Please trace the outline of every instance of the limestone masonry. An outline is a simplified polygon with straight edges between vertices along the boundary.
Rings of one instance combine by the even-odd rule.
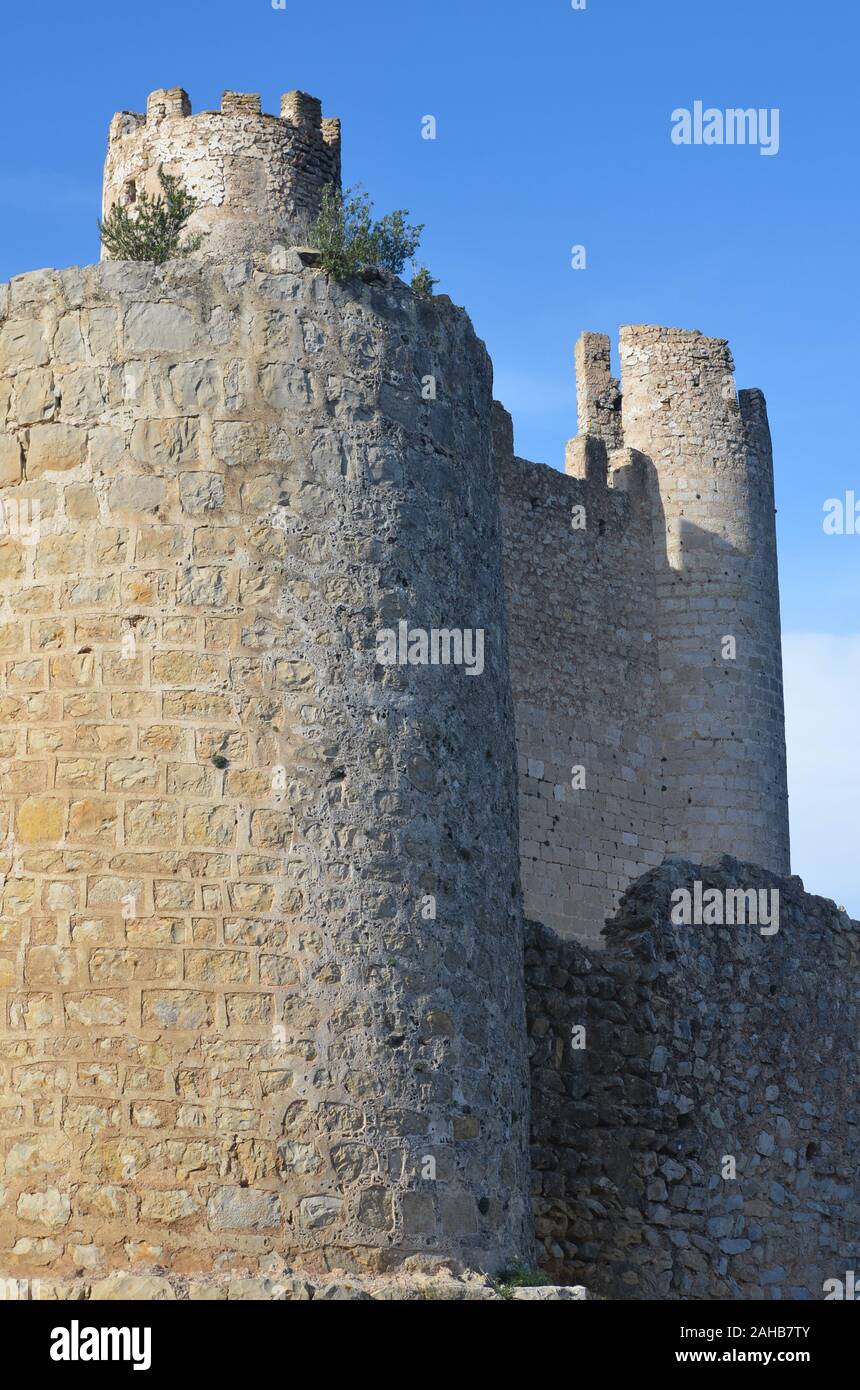
[[[629,881],[673,852],[706,863],[726,852],[785,874],[790,868],[772,458],[764,399],[758,390],[736,393],[727,343],[677,329],[634,326],[621,329],[621,384],[611,377],[608,338],[585,333],[576,346],[579,434],[567,447],[566,475],[513,457],[510,424],[499,409],[495,428],[501,485],[511,668],[519,761],[521,870],[527,914],[563,934],[594,941]],[[572,768],[584,768],[584,785],[573,791]],[[723,656],[726,638],[734,643],[732,656]]]
[[[189,232],[205,234],[207,259],[232,260],[259,250],[269,251],[274,241],[302,240],[319,209],[323,186],[340,182],[340,121],[322,117],[320,101],[296,90],[282,96],[280,117],[262,113],[259,96],[226,92],[219,112],[192,114],[187,94],[179,88],[150,93],[145,114],[121,112],[111,122],[103,189],[103,215],[117,202],[132,206],[141,192],[160,193],[159,166],[181,173],[198,205],[189,225]]]
[[[197,114],[176,88],[111,122],[103,210],[157,188],[158,165],[183,176],[200,205],[189,230],[207,233],[198,254],[162,266],[118,262],[18,276],[0,292],[0,1276],[40,1280],[59,1297],[217,1297],[218,1280],[249,1280],[256,1296],[310,1297],[301,1279],[451,1268],[492,1272],[540,1260],[561,1279],[616,1297],[788,1296],[848,1267],[857,1243],[856,926],[790,879],[772,461],[764,398],[735,390],[728,344],[677,328],[623,328],[620,383],[611,376],[609,338],[587,332],[576,347],[579,429],[562,472],[515,457],[510,418],[492,398],[492,365],[466,314],[443,295],[423,299],[391,275],[337,284],[299,253],[326,184],[340,182],[340,126],[303,92],[284,96],[280,117],[261,115],[259,97],[227,92],[220,112]],[[642,929],[642,897],[726,856],[741,887],[781,883],[791,905],[775,944],[748,928],[670,927],[665,894]],[[481,674],[455,661],[380,663],[379,632],[410,631],[483,634]],[[737,1153],[741,1183],[721,1182],[721,1154]],[[570,1053],[570,1027],[589,1031],[584,1059]]]

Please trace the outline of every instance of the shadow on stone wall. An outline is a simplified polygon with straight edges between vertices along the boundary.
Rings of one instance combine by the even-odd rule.
[[[606,950],[594,952],[530,923],[526,959],[531,1064],[534,1209],[540,1261],[558,1281],[586,1284],[591,1294],[611,1298],[818,1299],[826,1279],[840,1278],[860,1260],[860,1137],[857,1099],[860,927],[828,900],[806,894],[801,883],[725,857],[718,866],[700,867],[672,858],[631,885],[605,932]],[[669,919],[674,889],[693,891],[696,880],[707,890],[758,889],[779,891],[779,930],[767,936],[755,925],[675,925]]]

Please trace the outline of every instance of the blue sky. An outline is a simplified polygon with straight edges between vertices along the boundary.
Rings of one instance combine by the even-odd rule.
[[[739,386],[760,386],[767,395],[775,446],[795,866],[811,889],[835,897],[860,917],[860,863],[853,826],[859,756],[853,716],[860,679],[860,535],[825,536],[822,503],[860,486],[857,451],[860,423],[858,306],[857,51],[860,44],[860,7],[852,0],[590,0],[580,12],[566,0],[287,0],[283,10],[266,0],[146,0],[146,4],[52,2],[7,9],[3,47],[9,56],[0,90],[0,279],[40,266],[88,263],[99,256],[95,227],[108,122],[116,109],[143,110],[148,90],[178,84],[188,89],[195,110],[217,107],[223,88],[261,92],[265,109],[277,112],[280,93],[297,86],[323,98],[324,111],[344,121],[344,180],[364,183],[381,211],[404,205],[427,226],[422,253],[445,292],[467,307],[495,362],[497,394],[513,413],[519,453],[561,467],[564,441],[575,432],[572,343],[584,327],[616,335],[619,323],[650,321],[694,328],[732,340]],[[769,159],[750,147],[679,147],[670,142],[671,112],[699,100],[713,107],[780,108],[780,151]],[[571,270],[570,247],[585,244],[589,269]],[[437,118],[437,140],[421,139],[421,117]]]

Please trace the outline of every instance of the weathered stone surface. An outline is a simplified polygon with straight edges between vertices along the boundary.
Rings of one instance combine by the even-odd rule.
[[[231,283],[241,284],[247,271],[241,262],[251,251],[270,253],[274,242],[290,244],[306,237],[307,229],[319,209],[322,187],[340,179],[340,126],[338,120],[322,117],[319,101],[303,92],[290,92],[281,97],[281,120],[260,112],[260,97],[225,92],[219,111],[193,114],[186,94],[178,88],[149,94],[146,116],[120,112],[112,121],[105,177],[105,206],[128,201],[129,191],[159,193],[158,165],[187,166],[194,170],[194,191],[198,206],[189,225],[190,234],[203,233],[205,256],[231,265]],[[186,345],[176,341],[174,327],[133,320],[132,345],[170,348]],[[283,269],[293,268],[288,252],[274,264]],[[146,268],[140,268],[139,290],[146,287]],[[201,337],[207,350],[213,345],[211,332]],[[129,279],[127,267],[119,267],[120,279]]]
[[[214,1231],[241,1229],[263,1230],[279,1227],[281,1213],[279,1200],[275,1194],[249,1189],[224,1187],[217,1190],[209,1202],[208,1215],[210,1229]]]
[[[22,803],[18,812],[15,831],[21,844],[29,844],[62,839],[64,824],[64,808],[61,800],[50,797],[33,797]]]
[[[511,1292],[510,1298],[515,1301],[583,1301],[587,1299],[587,1290],[582,1286],[545,1285],[543,1286],[514,1288]]]
[[[14,434],[5,434],[0,437],[0,487],[7,487],[21,481],[23,464],[23,453],[20,439]]]
[[[164,351],[184,350],[195,346],[199,330],[193,314],[187,307],[176,303],[143,302],[130,305],[124,316],[124,330],[127,347],[134,352],[151,350]]]
[[[19,1196],[17,1204],[17,1215],[20,1222],[37,1224],[50,1227],[65,1226],[70,1220],[70,1198],[55,1188],[49,1188],[42,1192],[32,1193],[23,1193]]]
[[[87,431],[77,426],[58,423],[33,426],[29,432],[29,443],[26,455],[27,480],[34,480],[46,472],[65,471],[80,467],[85,462],[87,447]]]
[[[204,1274],[231,1231],[309,1261],[334,1245],[360,1265],[427,1250],[489,1267],[529,1258],[527,1103],[510,698],[505,653],[497,485],[490,447],[490,365],[464,314],[442,299],[425,304],[391,277],[341,286],[290,256],[259,271],[201,258],[164,267],[109,262],[81,271],[70,303],[62,276],[38,280],[38,313],[58,328],[46,337],[26,296],[2,327],[15,429],[7,441],[7,487],[21,490],[20,441],[25,440],[27,488],[42,481],[47,532],[32,549],[21,535],[0,540],[0,736],[14,739],[1,773],[14,846],[0,917],[27,932],[0,944],[0,980],[12,998],[0,1021],[0,1042],[41,1038],[27,1077],[0,1069],[21,1133],[61,1126],[68,1194],[105,1184],[110,1218],[91,1194],[75,1206],[67,1258],[98,1275],[117,1259],[101,1227],[116,1220],[128,1249]],[[481,679],[451,668],[387,668],[376,662],[376,632],[402,618],[421,623],[437,618],[487,635]],[[286,148],[329,148],[312,110],[299,101],[282,133]],[[8,1207],[14,1214],[40,1153],[14,1150]],[[111,160],[147,159],[165,135],[160,117],[140,144],[112,141]],[[422,401],[422,381],[431,364],[449,380],[444,411]],[[290,187],[317,197],[321,164]],[[437,898],[437,916],[421,916],[427,895]],[[469,923],[458,940],[443,923]]]
[[[95,1282],[90,1287],[89,1294],[91,1301],[130,1301],[134,1302],[157,1301],[170,1301],[176,1298],[176,1294],[167,1278],[152,1276],[139,1276],[123,1273],[118,1273]]]
[[[520,779],[520,858],[526,914],[563,935],[597,943],[603,919],[615,910],[626,885],[670,854],[708,863],[727,852],[782,873],[790,870],[772,460],[765,402],[759,391],[736,392],[728,343],[676,328],[635,324],[620,330],[621,383],[611,378],[609,338],[583,333],[576,350],[579,435],[568,446],[566,474],[514,457],[511,419],[497,406],[494,441],[501,483],[505,580]],[[722,645],[732,633],[738,644],[730,660]]]
[[[25,318],[20,320],[10,319],[0,326],[0,370],[5,371],[22,367],[31,367],[45,364],[49,359],[47,336],[43,326],[39,321]]]
[[[822,1298],[824,1281],[851,1266],[860,1238],[860,1143],[856,1103],[860,926],[826,900],[805,893],[800,883],[727,858],[703,869],[673,858],[632,885],[606,929],[606,950],[594,951],[534,926],[527,937],[526,965],[531,1057],[534,1208],[541,1263],[550,1274],[609,1298]],[[779,931],[766,936],[754,925],[677,925],[670,921],[673,893],[698,882],[722,895],[740,887],[779,892]]]
[[[56,1298],[496,1299],[489,1280],[455,1271],[532,1265],[521,895],[543,924],[592,939],[627,884],[671,849],[740,848],[780,868],[787,856],[770,444],[762,398],[734,392],[726,343],[671,329],[623,330],[624,417],[605,339],[586,334],[578,350],[581,437],[570,447],[568,476],[514,458],[510,421],[491,405],[491,365],[465,314],[442,296],[423,300],[385,272],[337,284],[296,241],[339,172],[339,130],[304,93],[290,93],[278,121],[243,93],[194,118],[177,88],[114,120],[106,174],[108,203],[156,188],[158,162],[193,169],[201,252],[167,265],[121,263],[21,277],[0,291],[0,841],[1,1267],[69,1271],[53,1285]],[[810,1286],[856,1239],[857,1106],[846,1077],[856,1046],[856,929],[786,886],[794,936],[750,944],[675,936],[666,926],[663,889],[686,871],[676,864],[635,886],[602,958],[537,931],[529,942],[535,1210],[540,1256],[551,1271],[624,1296],[733,1296],[762,1287],[776,1298]],[[404,626],[438,638],[481,634],[481,671],[458,660],[383,662],[377,642]],[[751,636],[728,683],[708,644],[733,619]],[[519,1290],[521,1301],[580,1298],[578,1288]],[[735,1189],[720,1174],[725,1152],[739,1160]],[[813,1048],[801,1038],[802,1016],[817,1020]]]

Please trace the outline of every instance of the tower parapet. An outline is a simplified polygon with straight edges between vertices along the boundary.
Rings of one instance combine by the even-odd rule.
[[[789,872],[789,846],[772,453],[764,396],[757,390],[737,392],[728,342],[675,328],[635,326],[621,329],[621,384],[612,375],[609,337],[584,333],[575,348],[579,434],[566,445],[565,475],[515,457],[509,431],[497,434],[496,449],[502,485],[510,656],[520,768],[520,835],[522,879],[527,916],[566,934],[594,941],[629,881],[670,854],[706,864],[733,853],[780,873]]]
[[[760,391],[737,392],[728,342],[681,329],[639,325],[621,328],[623,442],[649,458],[665,750],[666,824],[670,850],[697,862],[709,862],[726,851],[781,873],[789,870],[785,742],[771,444],[764,399]]]
[[[159,193],[158,166],[182,177],[198,206],[189,223],[189,232],[205,234],[200,254],[208,260],[235,260],[259,250],[269,250],[274,241],[300,242],[320,209],[322,190],[328,184],[340,185],[340,121],[322,116],[320,100],[296,90],[282,96],[280,116],[262,113],[259,94],[224,92],[220,111],[192,114],[191,102],[183,88],[152,91],[147,100],[146,113],[120,112],[111,121],[103,188],[103,216],[117,203],[132,204],[142,192]]]
[[[594,437],[602,441],[608,451],[623,446],[621,420],[621,397],[619,381],[611,375],[610,341],[606,335],[585,331],[576,342],[575,361],[578,418],[580,435]]]

